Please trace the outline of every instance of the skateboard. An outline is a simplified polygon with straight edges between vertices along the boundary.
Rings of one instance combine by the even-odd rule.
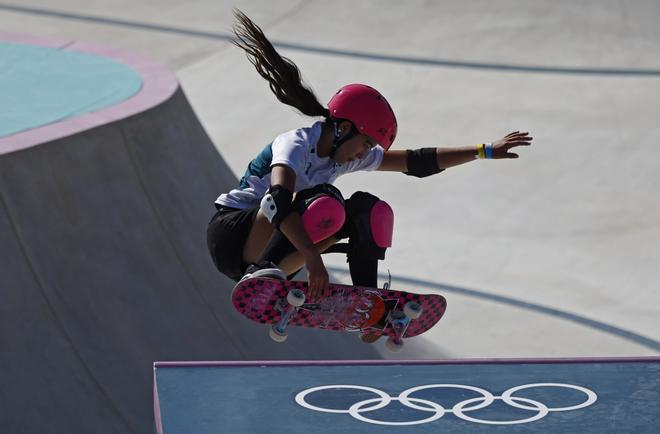
[[[306,296],[308,291],[307,282],[282,280],[276,278],[256,277],[239,282],[234,288],[232,294],[232,303],[236,310],[249,319],[256,322],[271,325],[269,337],[280,343],[287,339],[287,326],[295,326],[342,331],[353,331],[376,336],[387,336],[386,347],[393,352],[399,352],[403,346],[403,339],[419,335],[427,331],[441,319],[446,309],[446,301],[443,296],[432,294],[418,294],[389,289],[389,283],[382,289],[335,284],[329,284],[329,293],[314,300],[308,300]]]

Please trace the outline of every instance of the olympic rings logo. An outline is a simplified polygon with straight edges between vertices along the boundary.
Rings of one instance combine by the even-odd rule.
[[[591,406],[597,399],[597,394],[587,388],[570,384],[554,383],[536,383],[513,387],[507,390],[499,396],[495,396],[487,390],[474,386],[455,384],[432,384],[413,387],[403,391],[396,398],[378,389],[366,386],[352,385],[329,385],[310,388],[299,392],[295,397],[295,402],[306,409],[326,413],[347,414],[360,421],[380,425],[397,426],[416,425],[434,422],[449,413],[463,420],[480,424],[499,425],[510,425],[528,423],[542,419],[551,412],[563,412],[581,409]],[[543,388],[546,387],[573,389],[586,394],[586,399],[582,403],[570,406],[551,408],[541,402],[527,398],[512,396],[517,392],[532,388]],[[337,409],[325,408],[310,404],[306,400],[308,395],[330,389],[352,389],[366,391],[377,395],[377,397],[356,402],[347,409]],[[529,418],[505,421],[480,419],[466,415],[465,413],[480,410],[493,404],[497,399],[514,408],[538,412]],[[483,396],[462,401],[456,404],[450,410],[431,400],[410,397],[413,393],[429,389],[461,389],[476,392]],[[389,405],[393,401],[397,401],[406,407],[422,412],[433,414],[428,417],[416,420],[400,422],[392,422],[372,419],[362,414],[379,410]]]

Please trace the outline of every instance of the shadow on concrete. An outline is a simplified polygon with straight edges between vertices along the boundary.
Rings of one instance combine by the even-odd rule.
[[[145,433],[153,430],[152,395],[153,361],[295,359],[365,359],[380,358],[374,348],[363,344],[353,335],[294,329],[287,344],[274,344],[268,337],[267,328],[240,317],[229,304],[233,283],[216,271],[206,251],[205,228],[214,211],[213,202],[218,194],[238,184],[200,124],[181,89],[166,101],[143,113],[52,142],[0,156],[0,282],[3,301],[0,305],[0,396],[2,432],[56,432]]]

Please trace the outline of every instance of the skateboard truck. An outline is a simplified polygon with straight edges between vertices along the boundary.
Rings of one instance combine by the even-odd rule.
[[[403,338],[412,320],[418,319],[422,313],[422,308],[420,304],[416,302],[409,301],[404,306],[403,311],[394,311],[389,314],[388,321],[391,325],[395,335],[394,337],[389,337],[385,343],[386,348],[390,351],[395,353],[401,351],[404,345]]]
[[[279,343],[284,342],[287,338],[286,327],[293,316],[297,311],[305,302],[305,295],[303,291],[297,288],[288,291],[286,300],[282,299],[279,299],[275,309],[281,311],[281,317],[279,321],[271,327],[269,332],[270,338]]]

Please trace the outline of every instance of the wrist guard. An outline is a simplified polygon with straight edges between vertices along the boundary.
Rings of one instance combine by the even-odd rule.
[[[411,150],[407,150],[407,163],[408,171],[404,172],[406,175],[413,176],[420,178],[429,176],[445,170],[438,167],[437,158],[437,153],[436,148],[420,148],[422,149]]]
[[[260,205],[260,209],[267,218],[269,222],[279,229],[281,222],[293,211],[292,204],[293,193],[280,185],[276,185],[270,187],[266,194],[262,199]]]

